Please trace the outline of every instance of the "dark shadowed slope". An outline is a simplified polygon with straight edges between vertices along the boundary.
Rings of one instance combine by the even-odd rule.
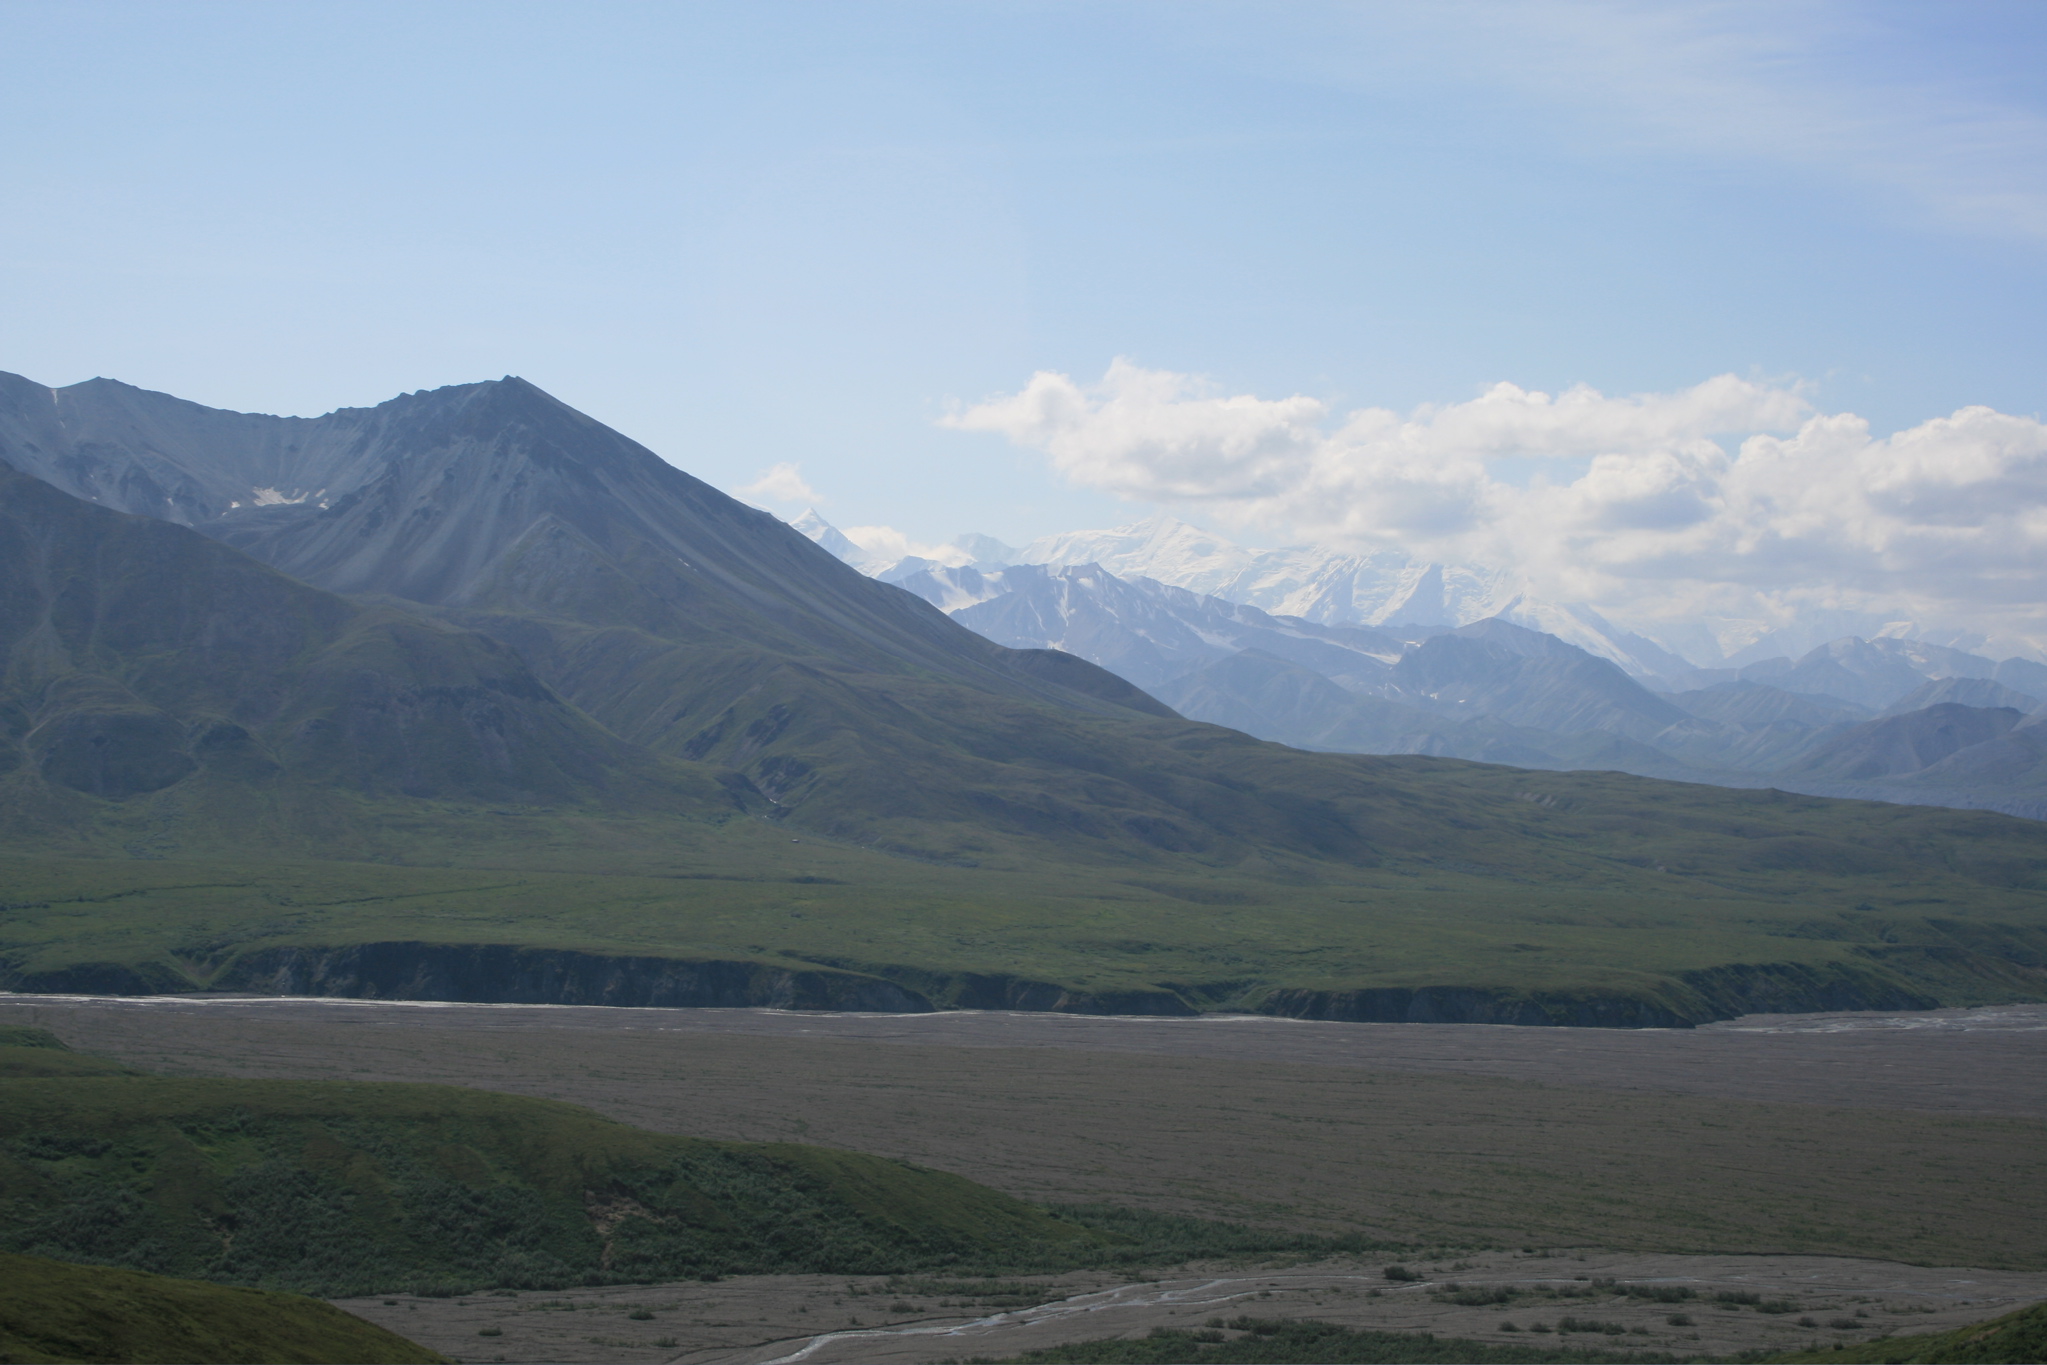
[[[1931,680],[1886,709],[1883,714],[1887,716],[1901,715],[1943,704],[1954,704],[1977,708],[2011,708],[2027,715],[2041,709],[2041,699],[1986,678],[1949,677]]]
[[[1904,714],[1891,716],[1853,727],[1822,744],[1788,770],[1791,776],[1865,780],[1918,772],[1962,750],[2001,738],[2023,719],[2021,713],[2011,708],[1976,708],[1951,702]]]
[[[570,802],[606,796],[678,810],[730,803],[709,776],[635,752],[554,695],[510,651],[488,638],[312,589],[184,528],[87,505],[27,476],[0,467],[0,773],[0,809],[15,832],[56,836],[91,821],[95,809],[190,782],[191,805],[247,814],[248,795],[346,791],[363,797],[462,798],[503,802]]]
[[[1509,724],[1564,733],[1602,731],[1641,740],[1685,719],[1685,713],[1635,682],[1615,665],[1550,636],[1493,617],[1429,639],[1393,667],[1392,678],[1405,695],[1451,714],[1487,716]]]

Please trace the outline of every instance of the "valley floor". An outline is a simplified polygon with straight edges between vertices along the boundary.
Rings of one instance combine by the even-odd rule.
[[[410,1004],[312,1000],[68,999],[0,995],[0,1021],[47,1026],[75,1047],[167,1073],[447,1082],[568,1100],[647,1128],[714,1138],[818,1143],[897,1157],[966,1176],[1036,1201],[1129,1203],[1163,1212],[1427,1244],[1585,1244],[1676,1251],[1822,1254],[2047,1270],[2047,1006],[2018,1006],[1922,1015],[1754,1017],[1707,1030],[1642,1031],[961,1013],[917,1016]]]
[[[1695,1030],[1609,1030],[966,1013],[909,1016],[299,1000],[0,996],[0,1023],[48,1027],[73,1047],[169,1073],[446,1082],[569,1100],[650,1129],[716,1138],[804,1141],[892,1155],[1046,1202],[1107,1202],[1313,1232],[1361,1232],[1406,1245],[1423,1285],[1386,1282],[1386,1261],[1167,1271],[1169,1281],[1043,1311],[1027,1305],[1116,1289],[1118,1271],[1042,1279],[1005,1306],[941,1285],[794,1276],[346,1306],[462,1360],[770,1361],[792,1356],[819,1332],[917,1325],[920,1331],[836,1338],[805,1360],[924,1361],[980,1357],[1245,1313],[1597,1349],[1714,1352],[1921,1331],[1983,1319],[2047,1294],[2047,1005],[1892,1014],[1753,1016]],[[1796,1312],[1542,1294],[1608,1276],[1796,1299]],[[1447,1281],[1531,1290],[1503,1305],[1460,1305],[1430,1296]],[[1526,1332],[1568,1314],[1622,1324],[1623,1335],[1563,1338]],[[1017,1311],[989,1327],[959,1328],[1002,1307]]]
[[[1197,1330],[1212,1318],[1315,1319],[1357,1329],[1431,1333],[1498,1343],[1719,1356],[1760,1349],[1793,1350],[1890,1334],[1941,1331],[1993,1317],[2047,1297],[2047,1276],[1820,1257],[1650,1255],[1583,1249],[1474,1253],[1413,1265],[1420,1282],[1389,1283],[1382,1262],[1337,1261],[1249,1268],[1191,1267],[1161,1279],[1131,1282],[1085,1273],[1029,1281],[1044,1302],[1019,1309],[977,1305],[939,1281],[807,1276],[754,1276],[720,1281],[435,1299],[377,1297],[340,1301],[340,1306],[454,1359],[475,1362],[584,1361],[604,1365],[681,1362],[685,1365],[913,1365],[967,1357],[997,1358],[1076,1341],[1145,1334],[1157,1327]],[[1697,1298],[1679,1303],[1553,1296],[1606,1279],[1692,1290]],[[1568,1316],[1620,1325],[1622,1334],[1556,1335],[1530,1331]],[[1440,1297],[1453,1280],[1463,1290],[1519,1290],[1505,1305],[1463,1306]],[[1721,1291],[1759,1296],[1771,1311],[1713,1300]]]
[[[781,1045],[832,1042],[954,1049],[1050,1049],[1063,1052],[1158,1055],[1199,1063],[1269,1063],[1478,1076],[1599,1089],[1836,1106],[2047,1118],[2047,1004],[2019,1004],[1925,1011],[1750,1015],[1686,1030],[1553,1028],[1452,1024],[1362,1024],[1230,1014],[1180,1018],[982,1011],[898,1014],[742,1009],[629,1008],[225,995],[143,997],[0,994],[0,1020],[52,1028],[81,1050],[109,1053],[153,1069],[242,1076],[465,1082],[571,1100],[647,1126],[677,1131],[665,1091],[685,1079],[673,1075],[650,1093],[640,1069],[676,1053],[699,1065]],[[730,1113],[709,1136],[787,1141],[797,1121],[722,1099],[702,1118]],[[565,1051],[602,1059],[602,1075],[562,1074],[550,1066]],[[758,1129],[727,1131],[751,1108]]]

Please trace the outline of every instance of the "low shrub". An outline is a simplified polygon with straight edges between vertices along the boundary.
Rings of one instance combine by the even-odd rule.
[[[1628,1297],[1663,1303],[1676,1303],[1693,1299],[1697,1292],[1689,1286],[1633,1284],[1619,1286],[1618,1291]]]
[[[1625,1326],[1619,1323],[1588,1319],[1583,1319],[1567,1315],[1559,1319],[1556,1330],[1561,1333],[1576,1333],[1620,1335],[1625,1333]]]

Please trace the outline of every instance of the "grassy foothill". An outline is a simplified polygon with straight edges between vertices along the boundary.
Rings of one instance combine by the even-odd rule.
[[[213,1284],[115,1268],[69,1264],[48,1259],[0,1252],[0,1361],[7,1365],[67,1365],[90,1362],[120,1365],[203,1360],[211,1365],[315,1365],[437,1365],[444,1357],[320,1300],[295,1294]]]
[[[1110,1206],[1038,1207],[954,1174],[864,1153],[795,1143],[711,1141],[650,1132],[563,1102],[444,1085],[157,1077],[46,1045],[0,1047],[0,1249],[327,1297],[401,1291],[437,1296],[489,1288],[542,1289],[763,1273],[895,1274],[937,1270],[1010,1271],[1174,1262],[1200,1256],[1351,1253],[1383,1247],[1378,1239],[1269,1231]]]
[[[2047,998],[2047,872],[2022,822],[1978,813],[1917,811],[1654,783],[1607,774],[1530,774],[1468,766],[1430,776],[1413,799],[1444,806],[1458,839],[1392,828],[1387,856],[1370,866],[1259,857],[1218,866],[1193,857],[1105,867],[1010,857],[980,868],[914,860],[746,817],[713,823],[466,809],[417,818],[389,810],[388,827],[417,837],[388,861],[273,861],[167,852],[123,859],[1,853],[0,983],[13,989],[131,993],[212,989],[598,1003],[769,1003],[792,990],[833,1008],[1024,1007],[1159,1013],[1244,1010],[1373,1019],[1365,992],[1458,991],[1493,1001],[1500,1021],[1687,1023],[1770,1009],[1928,1008]],[[713,969],[744,979],[727,997],[649,996],[645,978]],[[447,828],[497,824],[506,838],[486,848],[437,841]],[[1392,768],[1380,775],[1396,793],[1419,776]],[[1515,783],[1557,804],[1515,798]]]
[[[780,1271],[870,1273],[921,1269],[962,1259],[1042,1258],[1067,1245],[1094,1247],[1116,1240],[956,1176],[862,1154],[788,1144],[717,1143],[651,1133],[557,1102],[430,1085],[225,1080],[116,1075],[0,1078],[0,1227],[6,1250],[333,1297],[378,1292],[452,1293],[493,1286],[529,1288]]]

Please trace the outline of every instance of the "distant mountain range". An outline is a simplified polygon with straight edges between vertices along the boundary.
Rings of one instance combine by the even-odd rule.
[[[2047,826],[1987,815],[1528,769],[1573,767],[1887,795],[2026,792],[2042,770],[2032,714],[2047,668],[1880,638],[1704,674],[1597,618],[1449,572],[1330,557],[1249,555],[1160,522],[1124,538],[1194,586],[1061,558],[1117,548],[1068,539],[1039,561],[981,537],[932,562],[852,565],[821,518],[797,533],[519,379],[459,385],[305,419],[219,411],[104,379],[56,389],[0,374],[0,987],[63,990],[263,989],[464,999],[918,1010],[957,1006],[1160,1013],[1239,1009],[1311,1017],[1674,1026],[1756,1009],[1893,1008],[2047,995],[2038,888],[2047,884]]]
[[[1848,637],[1737,667],[1701,668],[1581,606],[1550,604],[1468,570],[1311,550],[1251,552],[1165,516],[1111,531],[1066,533],[1016,549],[976,536],[973,563],[878,562],[811,510],[794,525],[823,546],[919,596],[998,644],[1072,652],[1131,681],[1184,715],[1307,749],[1364,753],[1423,753],[1550,769],[1604,769],[1682,780],[2047,815],[2047,775],[2035,746],[2046,738],[2047,665],[2023,658],[1995,660],[1920,640]]]

